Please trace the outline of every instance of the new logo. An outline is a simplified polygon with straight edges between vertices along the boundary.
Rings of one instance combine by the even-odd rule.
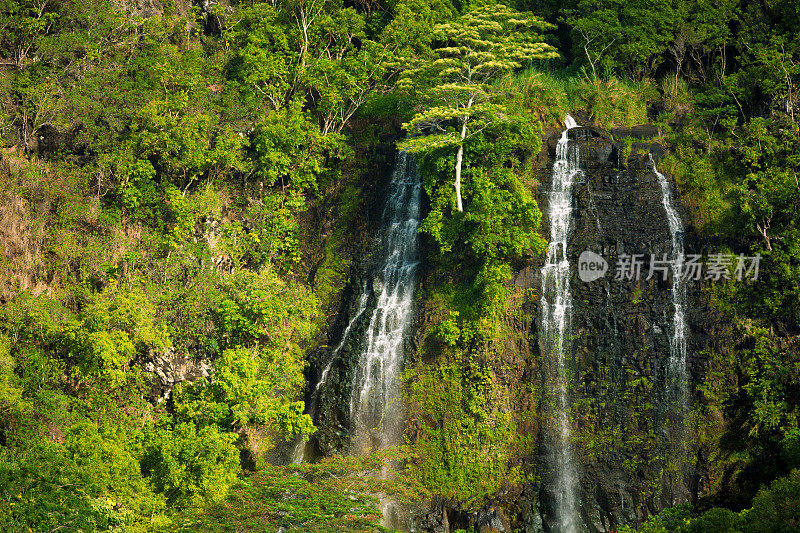
[[[582,252],[578,260],[578,272],[580,279],[584,282],[590,282],[602,278],[608,270],[608,263],[603,257],[590,251],[587,250]]]

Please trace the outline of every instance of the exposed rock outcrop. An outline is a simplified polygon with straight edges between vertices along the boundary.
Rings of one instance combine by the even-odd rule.
[[[615,140],[618,140],[625,137],[630,137],[642,140],[648,140],[659,136],[660,132],[659,128],[657,126],[650,124],[643,124],[630,127],[624,127],[612,128],[610,133]]]
[[[154,376],[147,399],[155,403],[167,400],[176,384],[185,381],[191,382],[211,375],[212,365],[208,360],[196,360],[190,357],[175,353],[171,350],[167,350],[162,353],[151,353],[148,361],[144,363],[143,367],[145,371],[153,373]]]
[[[567,252],[572,270],[571,284],[573,293],[570,395],[580,477],[580,515],[587,531],[612,531],[625,524],[635,524],[668,506],[691,500],[698,490],[693,466],[684,461],[678,469],[669,463],[676,456],[669,430],[676,420],[663,395],[674,311],[670,280],[648,275],[650,253],[659,256],[671,252],[672,237],[662,199],[662,192],[649,156],[658,163],[667,150],[652,139],[660,133],[655,126],[644,125],[610,132],[591,126],[569,130],[571,145],[578,150],[583,174],[573,190],[573,212]],[[522,433],[539,437],[538,450],[518,459],[537,482],[514,488],[493,498],[494,507],[465,510],[438,500],[417,514],[416,525],[422,531],[446,532],[469,526],[479,531],[509,531],[550,532],[556,497],[546,490],[552,483],[545,459],[550,455],[541,436],[545,428],[536,414],[541,405],[536,388],[542,386],[542,355],[538,353],[537,332],[542,260],[541,256],[520,269],[512,282],[522,312],[534,321],[516,323],[516,336],[506,347],[513,370],[503,377],[515,396],[517,426]],[[363,282],[370,283],[371,257],[365,253],[354,265],[326,346],[317,352],[309,381],[316,384],[348,324],[353,330],[330,367],[324,387],[306,399],[314,404],[315,422],[319,430],[313,440],[313,454],[327,455],[346,450],[349,440],[348,404],[354,368],[367,320],[351,322]],[[689,372],[695,383],[705,368],[702,354],[712,330],[700,282],[688,286]],[[560,131],[547,138],[539,158],[540,206],[547,202],[552,162]],[[578,276],[578,257],[587,249],[608,261],[608,271],[597,281],[583,283]],[[616,279],[616,267],[621,254],[643,254],[646,258],[638,279]],[[382,206],[380,190],[392,164],[388,147],[374,172],[369,205]],[[686,254],[706,250],[694,233],[673,184],[676,208],[685,225]],[[365,228],[375,231],[380,213],[375,213]],[[419,323],[427,321],[423,308]],[[543,219],[541,228],[550,227]]]

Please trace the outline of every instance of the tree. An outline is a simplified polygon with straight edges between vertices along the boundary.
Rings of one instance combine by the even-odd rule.
[[[156,492],[164,495],[170,505],[181,507],[221,501],[225,497],[230,486],[235,482],[239,468],[239,455],[234,443],[238,436],[234,433],[222,432],[215,426],[207,426],[197,429],[192,423],[179,423],[172,429],[163,427],[149,428],[144,431],[142,459],[139,461],[142,474],[150,478],[151,483]]]
[[[655,71],[657,65],[673,38],[673,30],[677,22],[675,9],[672,4],[663,0],[644,1],[638,0],[581,0],[575,9],[566,11],[567,17],[563,20],[573,28],[573,37],[576,55],[585,55],[594,75],[599,63],[606,73],[616,68],[635,79],[641,79]]]
[[[554,47],[542,42],[542,36],[533,32],[532,28],[549,29],[554,27],[531,15],[518,12],[502,4],[480,7],[452,22],[438,25],[434,33],[442,45],[435,50],[435,58],[413,70],[405,81],[407,87],[413,77],[418,80],[436,80],[436,84],[422,90],[422,100],[426,106],[403,127],[412,134],[419,133],[428,135],[414,137],[402,143],[400,147],[416,152],[425,152],[438,147],[449,146],[457,147],[454,184],[458,212],[462,212],[461,177],[465,142],[488,127],[508,120],[504,106],[494,101],[498,94],[491,88],[491,82],[532,60],[557,57]]]
[[[333,132],[340,133],[355,113],[371,95],[377,92],[385,92],[388,88],[384,79],[397,46],[390,42],[379,43],[366,38],[364,17],[352,8],[344,8],[319,17],[315,29],[319,37],[312,45],[303,81],[307,89],[307,96],[317,115],[323,135]]]
[[[317,299],[301,285],[284,283],[271,268],[258,273],[243,270],[231,275],[221,286],[223,297],[219,307],[214,313],[223,353],[214,363],[215,370],[212,376],[177,388],[174,400],[178,418],[202,425],[216,425],[229,429],[239,429],[250,424],[267,425],[275,430],[274,434],[286,438],[299,434],[306,436],[314,430],[310,416],[303,413],[304,403],[298,400],[304,381],[303,349],[313,339],[320,316]]]
[[[676,77],[682,74],[685,65],[686,77],[706,84],[712,69],[715,65],[719,68],[718,79],[725,77],[726,65],[726,48],[731,42],[732,30],[730,26],[736,11],[736,0],[722,0],[713,3],[685,0],[676,4],[676,12],[674,36],[668,50],[675,60],[676,70]]]
[[[744,514],[744,531],[751,531],[755,533],[785,531],[793,531],[800,522],[800,507],[798,503],[800,491],[800,470],[795,469],[788,475],[774,481],[768,488],[762,487],[753,501],[753,508]]]
[[[386,89],[384,76],[399,45],[388,40],[372,41],[366,37],[364,16],[349,7],[345,8],[340,0],[288,0],[284,2],[256,3],[251,7],[241,10],[240,19],[233,24],[226,34],[227,38],[238,45],[237,59],[234,63],[236,75],[246,87],[275,110],[291,107],[298,98],[303,99],[316,114],[322,134],[340,133],[355,113],[372,94]]]
[[[16,67],[20,69],[26,61],[30,60],[31,50],[35,48],[37,39],[42,35],[50,31],[58,15],[50,9],[54,4],[49,0],[0,0],[0,12],[4,15],[0,20],[0,57],[10,54]]]
[[[590,17],[574,18],[574,11],[565,21],[579,37],[576,41],[575,47],[581,47],[592,71],[593,79],[597,79],[597,70],[603,57],[617,40],[622,36],[622,30],[617,9],[595,9]]]

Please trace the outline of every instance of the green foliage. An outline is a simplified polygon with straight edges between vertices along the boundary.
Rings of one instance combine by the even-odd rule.
[[[227,278],[221,286],[222,298],[214,313],[222,355],[214,364],[215,370],[212,376],[177,388],[174,399],[177,417],[181,420],[193,421],[202,426],[217,425],[229,430],[239,429],[252,424],[270,427],[281,441],[299,434],[305,438],[315,430],[308,414],[303,414],[305,404],[297,400],[305,383],[303,349],[315,333],[319,316],[319,302],[304,287],[283,282],[271,269],[259,273],[241,271]]]
[[[647,122],[647,106],[654,99],[655,90],[648,81],[630,82],[621,81],[615,78],[609,78],[603,80],[584,78],[577,89],[577,103],[589,110],[593,119],[603,127],[630,126]]]
[[[165,503],[162,498],[154,494],[140,471],[138,458],[136,454],[139,443],[131,442],[131,437],[119,428],[108,426],[97,427],[90,422],[82,422],[71,427],[64,439],[65,455],[86,474],[85,491],[94,498],[105,498],[105,504],[115,511],[116,519],[125,522],[137,521],[164,511]]]
[[[777,479],[767,488],[762,488],[753,500],[753,508],[742,513],[744,525],[742,531],[751,531],[755,533],[777,532],[786,533],[796,529],[800,523],[800,476],[800,470],[795,469],[787,476]]]
[[[659,165],[662,171],[674,176],[683,193],[683,202],[691,211],[693,221],[704,234],[713,235],[723,231],[726,223],[726,215],[729,211],[730,205],[720,185],[722,169],[719,163],[706,157],[705,154],[692,147],[688,139],[682,139],[676,147],[674,156],[669,156],[661,161]]]
[[[317,177],[324,171],[325,156],[336,155],[343,147],[341,137],[333,134],[323,135],[316,123],[303,113],[299,100],[295,100],[283,110],[268,113],[256,126],[253,137],[253,146],[257,159],[257,173],[267,187],[277,184],[284,188],[290,185],[300,191],[317,192]]]
[[[153,208],[158,206],[160,200],[154,181],[156,172],[149,160],[138,160],[121,164],[119,170],[123,177],[119,189],[122,205],[131,213],[137,215],[146,220],[154,217]]]
[[[458,311],[450,311],[450,318],[446,319],[436,326],[436,335],[439,341],[450,348],[455,347],[461,337],[461,330],[457,324]]]
[[[243,234],[241,227],[232,224],[225,229],[229,231],[240,231],[238,242],[242,244],[240,251],[234,253],[234,258],[242,257],[237,263],[256,268],[266,263],[291,272],[292,267],[299,262],[301,257],[300,238],[301,229],[296,217],[307,206],[304,197],[298,193],[288,192],[281,194],[270,194],[259,199],[251,198],[249,207],[246,212],[247,221],[251,226],[250,232]],[[234,237],[234,246],[238,243]]]
[[[0,6],[4,14],[0,27],[2,38],[0,42],[0,56],[12,58],[17,66],[24,64],[36,50],[35,46],[39,37],[50,30],[59,17],[59,13],[45,2],[38,2],[27,0],[4,0]]]
[[[423,304],[431,315],[418,368],[409,372],[409,398],[421,440],[412,447],[409,480],[469,505],[523,480],[515,459],[528,442],[515,431],[525,413],[514,413],[506,357],[525,342],[516,323],[532,323],[509,281],[516,269],[543,250],[532,176],[543,130],[580,108],[603,127],[644,123],[658,113],[662,139],[673,155],[660,163],[676,179],[696,229],[741,252],[763,254],[760,280],[716,287],[712,304],[725,313],[735,345],[713,355],[703,384],[702,438],[710,463],[709,492],[722,489],[741,506],[762,486],[799,464],[797,335],[800,325],[797,170],[800,51],[797,2],[569,0],[521,2],[540,18],[499,5],[462,2],[301,0],[234,2],[212,8],[222,32],[201,32],[199,12],[165,1],[163,15],[139,19],[125,3],[96,0],[0,0],[0,120],[0,170],[0,218],[3,222],[0,340],[0,527],[8,531],[192,529],[232,530],[242,523],[308,530],[374,530],[378,514],[367,489],[390,487],[359,473],[378,471],[378,463],[357,467],[345,460],[293,470],[267,468],[260,482],[238,488],[232,507],[215,506],[209,515],[193,508],[171,525],[167,517],[175,509],[221,501],[239,473],[238,449],[244,435],[263,431],[266,445],[314,431],[301,400],[305,350],[315,342],[322,300],[329,311],[350,270],[351,236],[364,215],[360,192],[376,139],[404,121],[415,134],[405,145],[419,151],[430,208],[422,227],[432,243]],[[594,387],[633,405],[627,428],[609,416],[611,401],[575,401],[586,457],[626,450],[624,467],[632,473],[661,458],[649,419],[653,380],[629,374],[619,388]],[[797,527],[795,473],[761,491],[745,514],[716,509],[691,520],[683,509],[664,512],[643,527],[652,530],[787,531]],[[143,362],[170,354],[213,366],[210,377],[175,388],[169,413],[144,401]],[[546,74],[523,66],[548,67],[557,39],[563,43],[565,70]],[[452,190],[453,169],[463,179],[464,213]],[[553,27],[544,20],[566,22],[554,36],[535,32]],[[308,276],[317,297],[297,281]]]
[[[274,7],[264,2],[255,2],[251,5],[237,12],[238,20],[234,20],[228,28],[226,40],[236,43],[238,61],[234,64],[237,77],[249,88],[256,91],[272,104],[273,109],[277,109],[286,101],[286,97],[291,91],[291,86],[294,76],[291,70],[294,62],[292,56],[293,52],[289,37],[295,33],[283,31],[279,14]]]
[[[626,2],[615,0],[582,0],[567,19],[568,24],[573,27],[573,38],[576,56],[584,56],[592,69],[593,79],[597,79],[597,71],[601,65],[607,74],[617,71],[626,74],[636,80],[651,74],[673,36],[673,29],[677,17],[672,3],[667,1],[647,2]]]
[[[544,243],[536,232],[541,215],[525,179],[530,158],[540,145],[536,127],[522,120],[513,120],[475,135],[464,146],[466,211],[455,213],[449,176],[453,163],[452,151],[446,148],[433,149],[423,160],[421,166],[425,187],[431,199],[431,210],[421,227],[438,244],[439,275],[434,289],[425,296],[430,312],[440,318],[430,331],[423,357],[435,359],[408,371],[407,384],[413,420],[417,420],[419,438],[411,448],[412,457],[407,476],[437,494],[473,507],[499,489],[520,483],[523,479],[521,470],[512,464],[512,459],[526,443],[516,433],[516,420],[508,404],[511,393],[494,374],[501,371],[494,350],[500,349],[506,335],[503,313],[510,294],[507,284],[513,262],[542,251]],[[451,283],[452,272],[457,272],[458,283]]]
[[[614,78],[595,79],[585,76],[575,76],[566,71],[544,72],[531,68],[500,80],[497,84],[497,90],[507,95],[508,103],[517,115],[531,113],[548,123],[561,122],[566,113],[573,112],[577,109],[583,109],[587,111],[596,125],[609,129],[618,126],[631,126],[647,122],[647,107],[658,100],[658,93],[650,80],[636,81]]]
[[[140,472],[137,458],[131,452],[132,446],[128,438],[118,430],[107,427],[98,428],[89,422],[74,426],[66,435],[63,444],[42,443],[11,453],[4,451],[0,463],[0,502],[0,525],[7,531],[50,531],[54,529],[72,527],[89,531],[106,530],[117,526],[138,530],[163,522],[164,499],[154,493]]]
[[[657,515],[651,517],[638,527],[635,530],[629,526],[625,526],[620,529],[620,533],[632,533],[635,531],[639,533],[665,533],[678,531],[682,531],[685,524],[689,522],[689,517],[692,510],[691,505],[685,504],[674,507],[665,509]]]
[[[379,473],[391,456],[380,455],[361,458],[330,457],[316,464],[285,467],[266,466],[234,487],[225,503],[211,507],[202,512],[192,511],[184,513],[176,519],[170,530],[183,532],[198,531],[233,532],[244,528],[277,529],[294,532],[359,532],[390,531],[379,525],[381,514],[378,504],[378,494],[388,495],[401,502],[423,497],[414,486],[404,482],[379,479]]]
[[[788,466],[793,466],[793,437],[798,426],[797,383],[793,376],[798,363],[793,351],[782,350],[774,337],[765,329],[752,326],[742,332],[745,340],[737,349],[726,354],[714,354],[706,383],[701,388],[705,396],[720,414],[724,414],[729,426],[719,437],[726,457],[737,451],[742,457],[757,461],[759,467],[748,474],[763,482],[772,479]],[[735,387],[730,386],[730,379],[735,379]],[[753,479],[748,476],[749,484],[751,488]]]
[[[767,487],[762,488],[754,499],[752,508],[746,509],[739,513],[724,508],[714,507],[696,517],[690,518],[691,507],[681,506],[669,509],[650,519],[635,530],[627,526],[620,530],[624,532],[653,533],[669,532],[690,533],[727,533],[760,532],[781,533],[795,531],[800,523],[800,512],[798,512],[798,502],[800,498],[800,470],[794,470],[787,476],[780,478]]]
[[[688,533],[738,533],[742,530],[738,527],[740,524],[739,515],[727,509],[719,508],[712,508],[699,517],[691,521],[684,530]]]
[[[796,428],[791,428],[785,435],[781,443],[782,453],[782,461],[790,468],[800,468],[800,429]]]
[[[794,282],[798,273],[797,267],[800,251],[798,247],[796,226],[800,192],[796,179],[799,162],[797,155],[798,141],[795,131],[768,119],[756,118],[743,125],[741,144],[737,154],[725,157],[726,171],[737,177],[728,186],[733,221],[752,241],[751,249],[765,256],[765,262],[774,266],[768,275],[752,286],[739,286],[732,288],[732,297],[740,308],[751,316],[769,321],[771,317],[780,316],[782,321],[794,329],[800,327],[798,305],[800,294]]]
[[[172,182],[177,186],[184,188],[201,175],[214,163],[208,150],[212,129],[212,117],[204,113],[193,112],[189,108],[189,98],[187,92],[177,92],[162,100],[150,100],[139,112],[133,133],[140,155],[146,157],[158,157],[166,175],[172,177]]]
[[[319,316],[318,301],[303,285],[281,280],[273,270],[267,268],[259,272],[239,271],[224,279],[221,288],[223,296],[220,306],[215,312],[215,318],[224,347],[259,344],[267,349],[279,352],[280,357],[299,357],[300,343],[306,342],[315,332]]]
[[[521,121],[515,121],[476,136],[466,145],[464,159],[467,164],[465,175],[470,179],[465,183],[464,194],[469,210],[462,214],[454,212],[448,177],[453,155],[446,148],[432,151],[423,161],[421,167],[426,191],[431,199],[431,211],[422,223],[421,230],[429,234],[437,244],[442,264],[458,264],[471,300],[470,306],[477,315],[492,316],[507,296],[504,285],[511,273],[509,263],[540,252],[545,246],[537,231],[541,217],[541,213],[529,190],[518,177],[527,171],[527,165],[540,143],[533,127]],[[461,317],[471,320],[476,316],[469,312]]]
[[[239,468],[239,453],[233,442],[238,438],[235,434],[222,432],[214,426],[205,426],[198,430],[192,423],[179,423],[172,430],[157,428],[145,432],[142,447],[141,471],[150,481],[155,491],[164,496],[169,505],[180,508],[188,506],[221,501],[227,494],[229,487],[236,481]]]
[[[465,367],[455,364],[421,365],[407,374],[413,416],[419,420],[421,434],[412,447],[412,466],[408,473],[410,477],[441,496],[451,498],[470,506],[506,487],[519,483],[523,479],[519,466],[511,466],[510,460],[520,443],[511,413],[496,404],[502,394],[493,382],[492,371],[473,364]]]
[[[81,471],[57,448],[43,447],[28,451],[28,458],[14,459],[4,452],[0,466],[0,477],[2,481],[0,513],[0,523],[5,531],[13,531],[47,531],[66,526],[89,530],[106,529],[121,522],[104,499],[96,501],[83,491],[82,484],[77,483]]]
[[[314,429],[309,415],[303,414],[304,406],[303,401],[292,401],[298,394],[298,390],[303,382],[296,363],[293,367],[282,361],[271,361],[257,352],[242,348],[225,350],[215,365],[215,372],[211,379],[197,381],[188,386],[178,388],[175,395],[176,413],[179,418],[198,422],[202,425],[214,424],[231,429],[237,429],[251,424],[272,426],[285,440],[297,434],[307,437]],[[286,376],[285,372],[295,372]]]
[[[461,186],[462,161],[465,142],[492,125],[505,123],[509,121],[504,107],[494,101],[498,95],[492,92],[490,82],[533,60],[551,58],[557,55],[551,46],[543,42],[541,36],[529,32],[530,27],[546,29],[553,27],[531,15],[522,14],[502,4],[480,7],[464,15],[457,20],[436,26],[436,37],[441,40],[442,46],[435,49],[435,59],[423,63],[404,77],[401,86],[409,89],[416,84],[424,107],[403,127],[414,136],[399,144],[400,148],[422,153],[447,147],[456,147],[454,184],[457,210],[463,212]]]
[[[33,298],[29,295],[23,294],[14,301],[6,317],[6,326],[12,329],[14,335],[42,348],[50,349],[60,357],[58,364],[67,366],[72,378],[87,385],[99,380],[112,386],[119,386],[126,380],[125,369],[134,356],[145,353],[150,349],[162,349],[170,344],[169,338],[163,327],[158,327],[155,322],[155,311],[150,302],[136,293],[112,287],[102,294],[91,296],[83,312],[76,317],[56,302]]]
[[[0,436],[4,439],[8,438],[8,434],[20,418],[30,416],[33,406],[29,399],[25,399],[22,380],[15,374],[15,360],[12,356],[10,348],[10,340],[5,336],[0,336]]]
[[[383,91],[384,75],[393,59],[393,46],[366,38],[364,15],[338,1],[304,0],[278,6],[263,2],[256,2],[237,11],[226,32],[226,39],[235,44],[234,74],[258,107],[274,110],[290,109],[296,106],[298,96],[312,109],[316,117],[321,134],[340,133],[372,91]]]
[[[430,2],[422,0],[400,0],[393,5],[394,16],[384,29],[382,37],[382,42],[393,43],[397,48],[397,56],[400,61],[406,62],[411,61],[416,57],[427,57],[430,53],[430,46],[435,38],[434,28],[439,25],[455,18],[458,14],[453,2],[449,0],[435,0]]]

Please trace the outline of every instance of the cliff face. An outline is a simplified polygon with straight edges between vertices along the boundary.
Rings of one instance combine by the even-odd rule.
[[[640,137],[634,143],[615,141],[610,133],[596,128],[574,128],[569,131],[571,149],[578,149],[582,173],[573,187],[573,207],[567,251],[571,272],[572,303],[568,373],[574,460],[578,464],[580,515],[587,530],[611,530],[622,524],[631,524],[672,505],[696,499],[698,492],[695,444],[691,424],[691,398],[677,399],[669,392],[676,378],[670,374],[671,340],[676,327],[672,273],[664,280],[656,262],[652,276],[649,263],[671,256],[674,245],[661,188],[653,167],[665,150],[645,138],[658,132],[654,127],[644,126],[615,133]],[[685,283],[686,332],[686,388],[691,392],[705,362],[699,354],[705,346],[708,326],[700,282]],[[557,497],[549,489],[556,474],[548,464],[549,446],[545,429],[539,434],[539,455],[528,458],[541,480],[529,527],[541,517],[545,531],[550,528]],[[682,222],[686,254],[694,254],[699,245],[673,184],[669,184],[674,208]],[[547,140],[549,165],[539,171],[540,205],[546,206],[552,165],[558,134]],[[531,264],[534,274],[525,285],[538,290],[540,263]],[[542,367],[548,357],[532,342],[536,367]],[[631,267],[631,256],[641,260],[640,270]],[[536,377],[545,386],[542,371]],[[534,322],[534,336],[541,325]],[[542,228],[550,227],[545,218]]]
[[[660,260],[675,253],[675,244],[664,203],[664,191],[653,168],[666,151],[648,138],[659,133],[653,126],[614,131],[624,141],[599,128],[581,127],[569,131],[571,149],[578,151],[582,173],[572,189],[571,223],[567,243],[572,301],[567,370],[572,450],[579,481],[577,499],[581,525],[587,531],[611,531],[624,524],[635,524],[669,506],[695,500],[702,492],[702,469],[692,425],[694,386],[702,376],[705,362],[701,354],[707,346],[714,326],[703,290],[709,283],[690,281],[685,284],[686,345],[684,382],[689,395],[681,400],[670,392],[675,380],[671,342],[676,326],[672,273],[665,280],[658,269],[650,276],[651,255]],[[551,491],[557,473],[549,461],[554,443],[547,436],[551,428],[544,415],[548,383],[545,377],[549,354],[541,353],[538,340],[541,329],[540,305],[542,257],[536,257],[516,272],[506,308],[509,333],[493,359],[486,360],[496,391],[505,391],[492,401],[500,411],[511,409],[517,431],[532,443],[520,447],[510,461],[522,468],[532,481],[505,488],[483,509],[440,500],[416,517],[421,530],[443,531],[476,526],[490,513],[497,516],[498,530],[555,531],[557,496]],[[353,375],[375,297],[362,301],[365,286],[369,295],[376,265],[368,236],[378,232],[384,190],[394,159],[390,145],[380,145],[362,205],[376,206],[361,214],[360,252],[354,254],[347,285],[336,300],[339,304],[324,347],[317,349],[311,369],[307,399],[319,430],[306,452],[306,458],[347,451],[350,438],[349,404]],[[437,361],[436,345],[426,345],[426,336],[439,319],[423,297],[418,303],[417,331],[406,350],[408,365],[415,352],[420,361]],[[547,200],[559,131],[545,142],[534,178],[538,182],[544,238],[548,238]],[[676,189],[670,181],[671,204],[682,225],[681,238],[685,254],[709,252],[696,236]],[[582,281],[580,261],[587,251],[607,270],[592,281]],[[640,271],[618,276],[619,263],[627,256],[641,256]],[[412,422],[407,437],[417,439],[419,429]]]
[[[377,266],[374,251],[374,237],[380,229],[382,208],[385,202],[385,191],[395,158],[393,144],[379,143],[359,182],[359,209],[353,219],[353,226],[346,229],[343,240],[337,244],[340,254],[347,256],[350,266],[347,281],[340,293],[331,299],[329,313],[332,318],[322,346],[315,351],[309,371],[309,388],[306,395],[306,404],[319,430],[312,438],[306,457],[327,456],[347,451],[350,441],[349,406],[353,377],[358,361],[359,352],[369,323],[370,312],[376,305],[375,292],[372,288],[374,272]],[[324,245],[319,261],[323,264],[331,259],[329,251]],[[360,302],[363,286],[368,289],[367,301]]]
[[[578,150],[581,172],[572,189],[572,207],[566,254],[570,264],[571,320],[567,328],[566,371],[572,455],[578,477],[576,497],[579,527],[584,531],[614,531],[621,525],[637,523],[667,507],[696,500],[703,492],[704,467],[694,431],[695,385],[701,381],[706,362],[702,354],[709,345],[715,326],[704,290],[709,282],[693,281],[684,282],[685,342],[683,384],[676,384],[672,340],[676,326],[672,272],[665,281],[658,269],[649,277],[651,254],[658,260],[673,257],[675,244],[664,203],[664,191],[653,168],[666,151],[648,137],[658,134],[657,128],[646,125],[615,132],[626,139],[617,141],[608,131],[587,127],[570,129],[570,150]],[[534,438],[533,446],[521,449],[515,459],[534,482],[506,489],[496,496],[492,511],[510,520],[512,528],[530,532],[557,531],[557,469],[552,463],[554,422],[548,420],[547,404],[553,385],[547,376],[550,354],[541,352],[539,338],[542,334],[541,299],[543,256],[522,267],[514,278],[508,313],[512,331],[493,361],[488,362],[495,382],[503,384],[507,397],[499,401],[513,406],[516,427],[521,434]],[[490,508],[466,510],[457,505],[438,504],[424,519],[432,531],[478,526],[479,518]],[[549,240],[547,209],[557,142],[562,133],[554,132],[543,148],[535,175],[543,214],[542,233]],[[683,227],[680,237],[685,255],[712,251],[697,236],[673,183],[668,182],[671,204]],[[608,269],[591,281],[582,281],[580,270],[583,253],[591,252],[598,266]],[[618,276],[618,264],[627,256],[641,256],[640,271]],[[675,387],[688,391],[685,398],[676,397]],[[432,318],[424,315],[419,324],[426,325]]]

